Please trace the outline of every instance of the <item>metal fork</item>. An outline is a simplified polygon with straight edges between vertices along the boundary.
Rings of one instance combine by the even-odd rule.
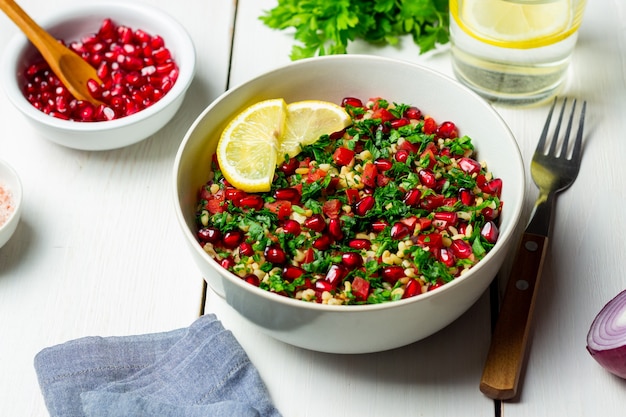
[[[546,144],[553,114],[557,102],[556,98],[551,107],[531,164],[531,175],[540,192],[532,213],[530,221],[523,234],[514,260],[495,328],[480,384],[480,390],[487,396],[494,399],[503,400],[516,398],[521,371],[526,354],[530,327],[538,285],[551,231],[551,222],[556,194],[568,188],[574,181],[578,174],[581,160],[583,131],[586,106],[584,101],[578,119],[578,129],[571,152],[570,136],[575,118],[577,100],[574,101],[560,147],[558,141],[567,101],[563,101],[555,130],[547,149]]]

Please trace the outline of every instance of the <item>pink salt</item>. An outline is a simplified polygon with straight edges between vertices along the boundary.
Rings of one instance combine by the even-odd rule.
[[[1,228],[13,212],[14,208],[11,193],[0,183],[0,226]]]

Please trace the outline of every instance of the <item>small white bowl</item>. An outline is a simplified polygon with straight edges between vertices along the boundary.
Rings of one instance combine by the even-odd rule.
[[[179,68],[179,77],[173,87],[164,97],[149,107],[135,114],[111,121],[93,122],[79,122],[63,120],[48,115],[38,110],[27,101],[22,91],[21,75],[26,65],[31,62],[38,52],[22,34],[16,35],[6,47],[0,68],[0,80],[10,100],[25,116],[42,136],[58,144],[71,148],[83,150],[107,150],[119,148],[134,144],[154,134],[168,123],[180,107],[195,73],[196,57],[194,45],[186,30],[175,19],[158,9],[144,4],[111,1],[68,8],[61,11],[56,15],[38,23],[55,37],[67,41],[78,40],[86,35],[97,32],[105,18],[111,18],[116,24],[128,26],[133,29],[142,29],[152,35],[161,35]]]
[[[429,69],[406,62],[370,56],[342,55],[307,59],[276,69],[251,80],[227,92],[216,100],[198,117],[185,136],[175,159],[174,180],[176,215],[193,258],[212,289],[240,314],[264,332],[287,343],[317,351],[336,353],[366,353],[396,348],[424,338],[444,328],[470,308],[486,290],[500,268],[512,243],[523,205],[524,181],[524,167],[517,144],[505,122],[487,102],[459,83]],[[282,97],[288,102],[310,99],[324,100],[336,103],[349,96],[366,100],[372,97],[382,97],[392,102],[414,105],[438,121],[452,120],[462,133],[471,137],[480,158],[488,163],[490,171],[503,180],[502,199],[504,206],[500,220],[498,241],[489,253],[466,273],[435,290],[410,298],[381,304],[338,306],[311,303],[276,295],[249,284],[223,268],[203,250],[196,238],[196,212],[198,192],[210,176],[211,159],[222,131],[230,120],[244,108],[260,100]]]
[[[10,214],[4,221],[0,217],[0,248],[2,248],[8,241],[14,233],[20,220],[22,203],[22,187],[21,182],[16,171],[4,161],[0,160],[0,186],[9,196],[12,208]],[[2,205],[2,201],[0,201],[0,206]],[[0,212],[0,216],[4,213]]]

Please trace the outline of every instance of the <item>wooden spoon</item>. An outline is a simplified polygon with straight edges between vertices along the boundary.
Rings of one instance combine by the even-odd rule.
[[[95,105],[103,104],[93,97],[87,87],[87,82],[92,79],[99,84],[103,84],[94,68],[77,54],[65,46],[42,28],[12,0],[0,0],[0,8],[23,32],[31,42],[39,51],[55,73],[73,96],[77,99],[91,102]]]

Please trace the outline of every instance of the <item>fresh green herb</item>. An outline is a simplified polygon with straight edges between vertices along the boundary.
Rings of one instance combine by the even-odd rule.
[[[401,36],[411,36],[421,54],[433,49],[439,44],[446,44],[449,40],[449,27],[448,0],[278,0],[277,5],[272,9],[264,12],[260,19],[269,28],[280,30],[295,28],[294,38],[298,42],[292,48],[290,58],[294,60],[320,55],[345,54],[350,42],[360,39],[373,44],[397,45]]]

